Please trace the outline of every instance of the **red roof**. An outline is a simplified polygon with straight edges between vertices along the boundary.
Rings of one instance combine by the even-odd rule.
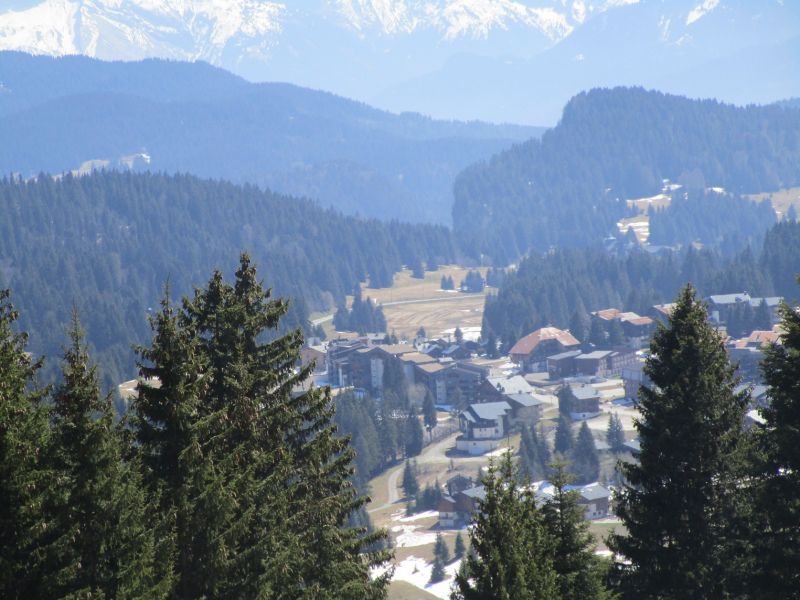
[[[620,310],[613,308],[599,310],[592,314],[599,318],[605,320],[613,320],[620,315]]]
[[[534,351],[539,344],[544,341],[553,339],[558,341],[563,347],[576,346],[580,343],[572,334],[554,327],[544,327],[525,336],[518,341],[510,351],[510,355],[527,355]]]

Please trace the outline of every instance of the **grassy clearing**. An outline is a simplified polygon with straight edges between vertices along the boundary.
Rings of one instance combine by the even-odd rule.
[[[396,274],[392,288],[377,289],[363,288],[362,294],[383,305],[389,332],[393,331],[401,338],[411,339],[420,327],[424,327],[428,335],[440,335],[443,331],[457,327],[477,327],[481,325],[486,291],[481,294],[463,294],[459,292],[440,290],[440,283],[443,276],[451,276],[457,287],[471,269],[455,265],[443,265],[438,271],[425,273],[424,279],[414,279],[408,269]],[[327,320],[321,324],[328,337],[347,337],[334,331],[331,320]],[[315,313],[311,315],[311,321],[332,315],[331,313]],[[427,302],[410,304],[393,304],[392,303],[424,300]],[[482,275],[486,275],[487,268],[478,268]],[[348,306],[352,303],[352,296],[347,297]]]
[[[774,209],[781,217],[786,214],[790,205],[793,205],[796,211],[800,212],[800,187],[794,187],[780,190],[773,192],[767,192],[745,196],[745,198],[754,201],[761,201],[766,199],[770,200]]]
[[[396,581],[391,583],[388,594],[388,600],[438,600],[437,597],[406,582]]]

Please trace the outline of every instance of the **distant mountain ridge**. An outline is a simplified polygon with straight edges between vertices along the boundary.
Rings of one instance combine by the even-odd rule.
[[[204,63],[186,63],[153,59],[137,62],[105,62],[83,57],[52,58],[5,51],[0,54],[0,138],[14,142],[0,146],[0,171],[29,177],[42,171],[56,173],[76,169],[87,160],[111,160],[142,152],[151,158],[146,168],[156,171],[183,172],[267,186],[277,191],[310,197],[348,213],[387,219],[448,223],[452,201],[452,181],[465,166],[542,132],[530,127],[435,121],[412,113],[392,114],[330,94],[286,84],[255,84]]]
[[[598,86],[643,85],[696,97],[712,95],[734,103],[769,102],[800,94],[800,81],[785,74],[797,71],[800,52],[800,7],[797,2],[734,0],[609,0],[588,3],[583,0],[257,0],[125,0],[9,0],[0,11],[0,48],[50,55],[81,54],[106,59],[138,60],[149,57],[206,61],[256,81],[284,81],[353,97],[393,111],[413,110],[438,117],[545,125],[554,123],[567,100],[580,91]]]

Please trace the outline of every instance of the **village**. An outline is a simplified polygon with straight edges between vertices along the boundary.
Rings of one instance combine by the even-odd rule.
[[[510,449],[517,456],[520,452],[521,431],[533,431],[552,448],[558,421],[566,407],[575,434],[585,424],[589,429],[600,464],[597,480],[572,485],[598,542],[597,553],[607,553],[602,538],[620,524],[613,515],[613,494],[618,477],[617,460],[636,460],[639,447],[634,426],[638,388],[648,382],[643,370],[651,335],[659,322],[665,324],[673,305],[654,305],[645,316],[612,308],[591,312],[593,339],[581,342],[570,331],[548,326],[527,333],[513,345],[507,355],[492,359],[473,321],[428,336],[421,326],[413,337],[396,340],[385,334],[335,335],[328,341],[313,340],[303,350],[302,363],[314,365],[313,385],[330,385],[334,395],[346,392],[381,399],[386,371],[401,369],[409,388],[409,398],[420,414],[427,394],[435,399],[438,423],[428,431],[426,448],[410,462],[421,487],[436,488],[437,505],[415,513],[402,485],[403,462],[371,481],[372,504],[369,512],[376,526],[388,528],[396,551],[395,583],[415,586],[409,596],[394,590],[396,598],[447,597],[459,561],[447,565],[442,582],[430,582],[434,551],[443,542],[455,548],[466,539],[470,518],[483,494],[480,478],[490,461]],[[742,385],[751,388],[751,403],[747,416],[749,424],[760,419],[757,408],[765,402],[765,387],[760,385],[758,366],[764,345],[777,340],[778,307],[782,298],[755,298],[744,292],[706,297],[711,323],[720,331],[732,360],[739,363]],[[748,312],[761,311],[766,327],[736,338],[727,335],[728,322],[746,303]],[[537,497],[544,501],[553,490],[546,478],[530,482]],[[622,439],[612,448],[609,430],[611,417],[622,425]],[[431,596],[418,596],[422,589]]]

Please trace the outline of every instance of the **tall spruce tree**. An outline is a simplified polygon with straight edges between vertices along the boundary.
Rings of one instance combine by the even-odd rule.
[[[619,416],[615,413],[609,413],[609,417],[606,434],[606,440],[612,452],[616,453],[621,452],[624,448],[625,438],[623,426]]]
[[[757,564],[754,580],[760,598],[795,597],[800,583],[800,314],[793,308],[784,304],[781,308],[781,331],[779,343],[766,348],[762,369],[771,405],[762,411],[765,421],[759,435],[764,459],[757,474],[760,482],[757,514],[761,515],[764,521],[757,538]]]
[[[571,452],[572,464],[571,469],[576,478],[576,482],[580,484],[587,484],[597,481],[599,474],[599,460],[593,436],[585,420],[581,426],[573,448]]]
[[[404,425],[405,431],[405,454],[406,458],[411,458],[419,455],[422,451],[424,443],[424,435],[421,423],[414,407],[412,406],[407,413]]]
[[[54,492],[47,503],[50,522],[47,573],[45,579],[48,597],[155,597],[159,595],[154,565],[153,547],[143,505],[133,486],[139,481],[135,471],[126,468],[122,461],[122,444],[114,425],[114,412],[111,397],[100,392],[96,366],[91,364],[77,313],[74,309],[69,331],[70,343],[63,356],[62,382],[53,395],[51,413],[52,430],[47,458],[54,478]]]
[[[259,280],[247,254],[243,254],[232,286],[216,271],[206,287],[197,290],[177,316],[168,311],[161,320],[164,330],[157,328],[153,349],[141,353],[149,364],[146,376],[158,376],[161,386],[146,385],[145,399],[160,389],[161,402],[150,408],[162,422],[146,416],[156,434],[164,432],[163,413],[180,424],[172,399],[185,408],[186,427],[173,428],[171,436],[177,436],[177,462],[182,471],[187,523],[194,526],[185,566],[176,560],[179,581],[194,576],[187,593],[177,586],[174,595],[182,597],[216,597],[379,598],[385,594],[386,576],[371,580],[369,570],[387,559],[383,551],[367,552],[385,538],[382,532],[368,534],[363,527],[347,527],[350,517],[366,503],[351,484],[353,451],[347,438],[338,436],[332,421],[334,406],[328,389],[311,389],[298,395],[292,391],[310,376],[309,368],[295,369],[303,339],[298,330],[279,337],[275,332],[288,307],[285,301],[272,299]],[[171,364],[177,374],[170,383],[159,379],[166,366]],[[161,338],[173,338],[176,343],[160,345]]]
[[[566,456],[571,452],[574,444],[574,438],[572,428],[572,421],[568,414],[561,413],[559,417],[555,434],[554,447],[555,451],[560,454]]]
[[[553,554],[553,565],[557,574],[558,596],[561,600],[593,600],[610,598],[612,593],[605,587],[604,579],[608,567],[594,554],[595,540],[589,531],[589,525],[585,518],[585,507],[578,505],[579,493],[568,489],[573,477],[566,472],[566,463],[557,462],[552,465],[553,473],[551,480],[553,487],[552,497],[546,500],[542,508],[545,527],[555,542]]]
[[[506,452],[498,465],[491,463],[483,483],[485,487],[485,497],[479,501],[470,535],[471,551],[463,563],[464,567],[456,577],[456,588],[451,597],[456,600],[508,600],[534,598],[554,598],[558,596],[556,575],[553,565],[554,544],[543,524],[543,515],[537,506],[533,491],[519,485],[510,452]]]
[[[639,388],[641,417],[636,423],[641,445],[640,462],[620,464],[626,482],[619,496],[616,510],[629,535],[611,535],[610,548],[627,560],[620,564],[622,586],[627,596],[639,598],[728,598],[742,595],[739,583],[748,551],[739,544],[747,537],[740,519],[743,436],[741,427],[748,391],[735,392],[738,382],[720,337],[710,325],[704,304],[696,299],[694,290],[689,284],[680,292],[666,328],[661,325],[653,338],[645,370],[653,385]]]
[[[406,460],[405,463],[402,479],[402,485],[405,496],[409,499],[413,498],[419,491],[419,484],[415,473],[410,461]]]
[[[42,401],[47,390],[36,385],[36,375],[42,365],[42,360],[33,359],[26,351],[27,335],[14,330],[19,314],[11,302],[9,290],[0,290],[0,598],[35,598],[44,596],[41,586],[43,577],[43,538],[48,525],[41,510],[44,501],[51,489],[52,479],[43,460],[48,441],[47,415]]]

